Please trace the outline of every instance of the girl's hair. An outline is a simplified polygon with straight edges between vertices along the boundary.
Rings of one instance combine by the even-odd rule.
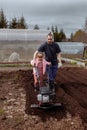
[[[42,52],[38,52],[37,57],[39,58],[43,58],[43,53]]]

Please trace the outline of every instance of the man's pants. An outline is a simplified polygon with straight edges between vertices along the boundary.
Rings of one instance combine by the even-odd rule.
[[[49,81],[54,81],[57,73],[58,68],[58,64],[54,65],[49,65],[51,66],[47,65],[46,67],[46,71],[48,78]]]

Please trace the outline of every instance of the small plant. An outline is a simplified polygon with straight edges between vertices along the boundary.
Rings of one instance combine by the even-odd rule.
[[[85,63],[86,67],[87,65],[87,60]]]
[[[80,65],[81,68],[84,68],[84,66]]]
[[[0,115],[3,115],[4,113],[4,111],[1,107],[0,109]]]
[[[20,116],[16,117],[15,116],[15,121],[18,123],[22,121],[24,119]]]
[[[73,65],[76,65],[78,63],[75,61],[71,61],[72,66]]]

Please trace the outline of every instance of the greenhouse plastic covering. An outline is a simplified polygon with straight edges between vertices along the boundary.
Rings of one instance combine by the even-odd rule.
[[[79,42],[62,42],[58,43],[61,49],[63,54],[82,54],[84,50],[84,44]]]
[[[47,40],[47,34],[51,31],[49,30],[37,30],[21,29],[0,29],[0,41],[1,41],[5,41],[5,42],[2,46],[1,42],[0,43],[0,50],[6,50],[4,49],[9,48],[11,49],[16,48],[18,49],[20,47],[24,48],[25,50],[28,49],[34,48],[34,50],[38,48],[39,45],[40,47],[40,43],[41,44],[45,41]],[[59,45],[63,54],[82,54],[84,49],[84,44],[79,42],[58,42]],[[30,44],[32,43],[28,41],[38,41],[37,44]],[[11,41],[15,41],[13,42],[11,44]],[[18,42],[17,44],[16,46],[16,41]],[[8,44],[6,43],[7,40]],[[21,41],[19,42],[17,41]],[[21,42],[22,41],[22,44]]]

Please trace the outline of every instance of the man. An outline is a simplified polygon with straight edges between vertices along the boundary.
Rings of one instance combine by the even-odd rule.
[[[47,36],[47,41],[41,45],[35,53],[34,52],[34,57],[33,58],[35,59],[38,52],[44,52],[45,54],[45,58],[48,62],[52,62],[51,63],[50,67],[49,65],[47,65],[46,70],[49,80],[50,85],[51,83],[51,88],[54,84],[54,81],[57,73],[58,67],[61,67],[62,66],[61,57],[61,50],[58,44],[53,41],[53,36],[50,32]]]

